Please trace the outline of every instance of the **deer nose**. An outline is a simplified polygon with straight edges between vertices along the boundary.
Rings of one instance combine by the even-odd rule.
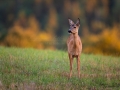
[[[68,32],[71,33],[70,29]]]

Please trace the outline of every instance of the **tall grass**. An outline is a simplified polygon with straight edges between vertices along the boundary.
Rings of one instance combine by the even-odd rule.
[[[68,79],[69,71],[69,61],[67,53],[62,51],[57,50],[51,51],[53,50],[42,50],[28,49],[12,48],[0,47],[0,90],[8,90],[6,89],[13,90],[43,90],[47,89],[54,90],[74,90],[78,89],[78,90],[82,89],[83,90],[102,89],[115,90],[120,88],[120,57],[103,56],[95,55],[90,55],[82,54],[80,58],[81,58],[81,76],[79,79],[77,76],[77,69],[76,60],[74,60],[73,70],[73,74],[71,79]]]

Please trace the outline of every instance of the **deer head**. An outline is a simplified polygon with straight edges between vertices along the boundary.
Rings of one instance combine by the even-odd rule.
[[[78,32],[80,25],[80,19],[78,17],[78,19],[75,24],[70,18],[69,20],[68,18],[70,27],[68,31],[68,32],[73,34],[78,33]]]

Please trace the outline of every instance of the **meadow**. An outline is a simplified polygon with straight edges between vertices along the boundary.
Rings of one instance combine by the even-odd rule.
[[[74,60],[73,67],[73,74],[70,80],[68,77],[69,75],[69,61],[67,51],[53,50],[40,50],[29,48],[24,49],[22,48],[17,48],[13,47],[9,48],[5,47],[0,47],[0,90],[119,90],[120,88],[120,57],[105,56],[88,54],[82,54],[80,58],[81,60],[81,64],[80,68],[81,72],[80,78],[77,77],[77,69],[76,60]]]

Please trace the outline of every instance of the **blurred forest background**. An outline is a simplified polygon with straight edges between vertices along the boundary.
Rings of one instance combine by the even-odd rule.
[[[40,49],[54,49],[67,50],[66,43],[66,41],[69,35],[68,32],[69,26],[68,22],[68,18],[70,18],[74,21],[76,21],[79,17],[81,22],[81,26],[79,30],[79,34],[82,40],[83,44],[83,52],[86,53],[90,53],[107,55],[111,55],[120,56],[120,0],[0,0],[0,45],[3,46],[12,47],[12,46],[25,48],[28,47]]]

